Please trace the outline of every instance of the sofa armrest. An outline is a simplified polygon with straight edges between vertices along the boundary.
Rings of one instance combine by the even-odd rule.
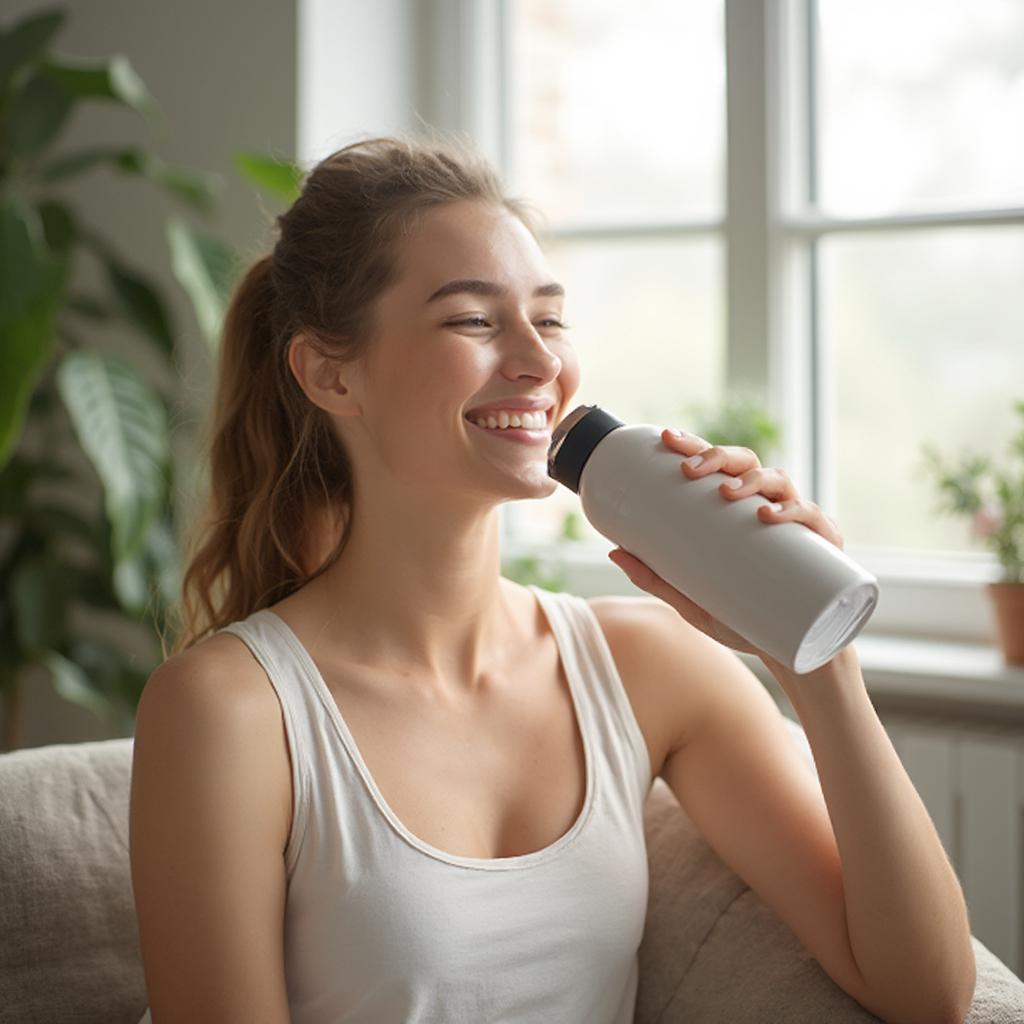
[[[791,930],[711,849],[660,777],[652,784],[644,814],[650,875],[647,922],[639,953],[639,986],[634,1024],[765,1024],[862,1024],[879,1020],[840,988],[802,945]],[[975,998],[965,1024],[1007,1024],[1024,1021],[1024,984],[976,938],[972,938],[977,966]],[[813,757],[800,725],[787,719],[792,736],[814,771]]]

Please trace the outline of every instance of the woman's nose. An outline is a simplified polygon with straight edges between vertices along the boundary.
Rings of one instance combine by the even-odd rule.
[[[534,364],[539,368],[544,367],[552,376],[556,375],[561,366],[561,361],[552,350],[548,342],[531,322],[524,320],[509,332],[511,339],[507,359]]]

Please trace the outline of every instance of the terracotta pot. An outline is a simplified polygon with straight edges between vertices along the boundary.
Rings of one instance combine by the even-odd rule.
[[[986,584],[995,610],[998,635],[1005,662],[1013,665],[1024,664],[1024,583],[1000,582]]]

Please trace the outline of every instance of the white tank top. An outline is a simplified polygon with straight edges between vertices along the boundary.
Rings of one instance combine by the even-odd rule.
[[[566,833],[545,848],[516,857],[474,858],[443,852],[410,833],[384,800],[335,701],[307,650],[280,616],[265,608],[221,629],[241,637],[264,668],[280,701],[291,756],[294,814],[286,849],[285,968],[291,1024],[632,1024],[638,984],[637,950],[644,932],[649,879],[642,811],[653,779],[646,744],[597,618],[583,597],[530,586],[551,625],[571,692],[586,754],[586,793],[582,811]]]

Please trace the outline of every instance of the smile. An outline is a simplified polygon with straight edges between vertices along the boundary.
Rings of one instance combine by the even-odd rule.
[[[482,427],[467,418],[468,422],[479,432],[521,444],[534,445],[542,444],[546,445],[550,444],[551,435],[550,431],[546,426],[541,428],[517,427],[510,426],[506,427]]]

